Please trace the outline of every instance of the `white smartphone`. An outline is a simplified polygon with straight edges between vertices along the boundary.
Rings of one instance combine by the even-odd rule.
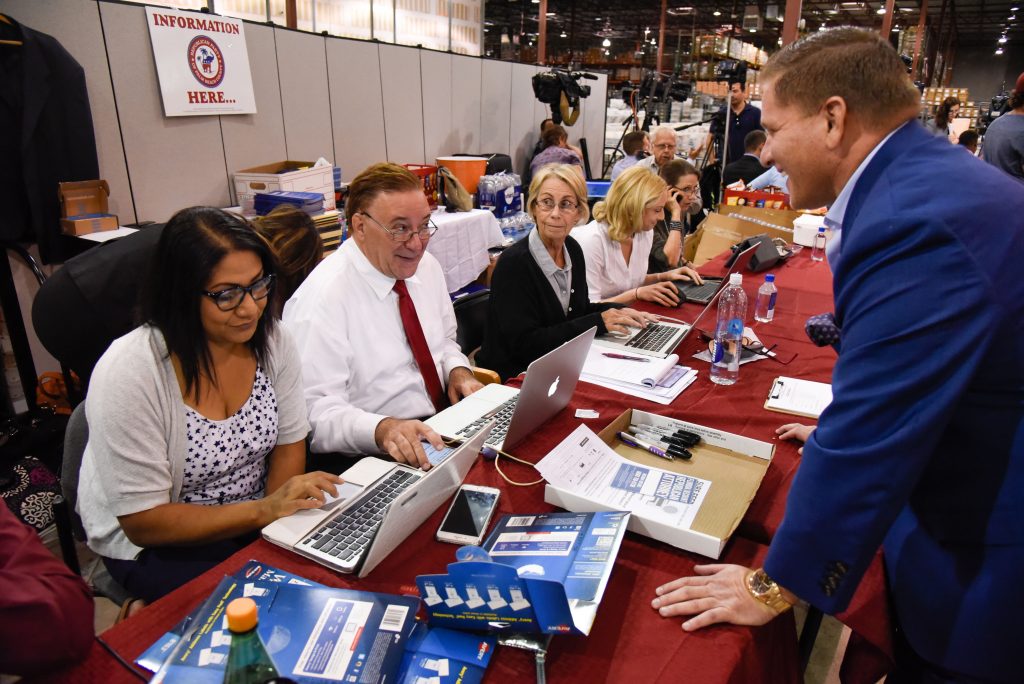
[[[436,534],[436,540],[461,545],[478,545],[482,540],[497,506],[500,490],[490,487],[465,484],[461,486],[454,498]]]

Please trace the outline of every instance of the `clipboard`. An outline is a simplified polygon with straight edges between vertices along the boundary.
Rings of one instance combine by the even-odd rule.
[[[767,410],[810,418],[817,419],[832,400],[832,392],[830,384],[779,376],[774,382],[764,405]]]

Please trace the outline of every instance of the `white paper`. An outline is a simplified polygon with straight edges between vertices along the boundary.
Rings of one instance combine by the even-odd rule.
[[[592,345],[590,349],[582,372],[588,376],[639,385],[653,387],[678,363],[678,356],[673,354],[663,359],[608,348],[598,345]],[[634,360],[618,359],[606,355],[627,356]]]
[[[581,374],[581,380],[589,383],[625,394],[641,398],[664,405],[671,404],[684,389],[694,382],[697,376],[697,371],[686,367],[681,367],[687,370],[672,387],[650,387],[593,376],[585,373]]]
[[[826,407],[832,402],[832,392],[830,384],[784,377],[780,377],[775,380],[765,407],[774,410],[817,418]]]
[[[710,481],[645,466],[629,461],[616,453],[585,425],[581,425],[536,465],[537,469],[547,482],[557,487],[606,505],[613,509],[633,512],[652,520],[682,529],[689,529],[711,485]]]

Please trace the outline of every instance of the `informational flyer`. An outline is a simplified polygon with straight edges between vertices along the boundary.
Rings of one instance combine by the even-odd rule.
[[[710,481],[633,463],[618,454],[585,425],[581,425],[536,465],[537,469],[549,484],[608,506],[616,510],[630,511],[651,520],[684,529],[690,528],[711,485]]]
[[[210,14],[174,10],[161,7],[146,7],[146,16],[166,117],[256,113],[255,98],[242,20]]]

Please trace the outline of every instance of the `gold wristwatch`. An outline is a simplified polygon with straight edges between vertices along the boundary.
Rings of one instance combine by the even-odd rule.
[[[782,594],[779,585],[767,575],[763,568],[759,568],[748,573],[746,579],[747,589],[753,598],[765,605],[776,614],[780,614],[794,607]]]

